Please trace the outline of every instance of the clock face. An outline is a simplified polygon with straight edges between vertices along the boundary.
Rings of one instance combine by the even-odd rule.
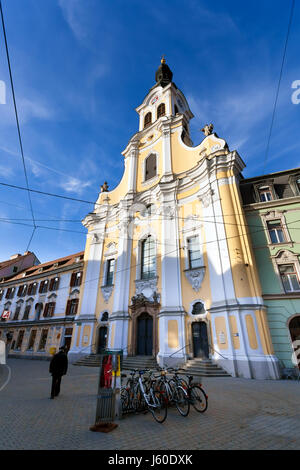
[[[156,95],[151,101],[151,105],[153,105],[158,99],[158,95]]]

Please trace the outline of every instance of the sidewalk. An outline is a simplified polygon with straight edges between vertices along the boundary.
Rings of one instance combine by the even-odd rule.
[[[94,368],[69,366],[68,375],[62,378],[61,394],[57,399],[50,400],[51,377],[48,372],[49,363],[44,361],[9,359],[8,364],[11,369],[11,380],[0,394],[0,449],[104,449],[108,450],[133,449],[177,450],[200,449],[300,449],[300,383],[296,381],[263,381],[229,378],[205,378],[202,382],[209,397],[208,410],[202,415],[193,410],[187,418],[181,417],[175,409],[170,409],[165,423],[161,425],[155,422],[150,414],[127,416],[119,422],[119,428],[108,434],[89,432],[89,426],[94,424],[98,375],[98,370]]]

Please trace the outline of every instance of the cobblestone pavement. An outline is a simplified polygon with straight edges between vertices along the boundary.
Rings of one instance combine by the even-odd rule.
[[[135,450],[146,449],[163,450],[222,449],[300,449],[300,381],[264,381],[228,378],[203,378],[203,385],[209,396],[208,410],[202,415],[192,410],[187,418],[182,417],[172,408],[164,425],[156,423],[150,414],[129,416],[120,421],[117,429],[107,434],[90,432],[88,427],[94,423],[96,405],[97,369],[70,365],[68,373],[62,380],[61,395],[54,400],[50,400],[51,377],[48,372],[49,363],[42,361],[11,359],[7,362],[11,369],[11,381],[0,393],[0,449],[97,449],[118,450],[122,449]]]

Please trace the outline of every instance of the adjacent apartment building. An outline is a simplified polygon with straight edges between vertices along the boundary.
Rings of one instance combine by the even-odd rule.
[[[73,330],[73,323],[78,307],[81,286],[83,263],[83,251],[47,263],[32,265],[13,275],[8,278],[2,278],[0,285],[0,337],[8,341],[10,357],[47,358],[62,345],[70,347]]]
[[[275,353],[283,368],[293,368],[297,359],[293,355],[300,347],[300,265],[299,261],[300,253],[300,168],[240,180],[240,188],[243,200],[243,206],[250,232],[261,284],[263,301],[267,308],[267,317]]]

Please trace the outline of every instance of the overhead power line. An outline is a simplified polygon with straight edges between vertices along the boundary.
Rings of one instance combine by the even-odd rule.
[[[269,152],[271,138],[273,127],[275,116],[280,87],[283,71],[284,65],[287,49],[288,41],[293,17],[295,2],[295,0],[292,0],[292,2],[289,20],[288,28],[285,43],[284,49],[281,66],[278,83],[276,93],[272,116],[267,145],[264,162],[264,166],[263,171],[265,171],[267,161]]]
[[[29,203],[32,216],[33,225],[36,227],[31,198],[30,194],[29,187],[27,172],[25,162],[23,147],[18,115],[16,100],[13,80],[11,66],[9,53],[5,25],[3,12],[2,5],[2,1],[0,0],[0,8],[2,24],[5,46],[7,59],[9,72],[11,88],[12,92],[16,122],[17,126],[18,136],[22,159],[23,167],[26,183],[28,194]]]

